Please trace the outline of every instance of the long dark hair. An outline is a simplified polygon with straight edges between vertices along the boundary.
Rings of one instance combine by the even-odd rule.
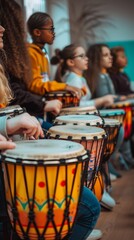
[[[94,94],[97,84],[99,75],[101,71],[101,65],[102,51],[102,47],[108,47],[109,49],[108,45],[101,43],[97,43],[99,44],[94,44],[89,47],[87,51],[87,56],[89,60],[89,65],[88,69],[84,72],[84,76],[86,79],[90,89],[92,93],[92,95]]]
[[[108,72],[111,73],[118,73],[120,69],[120,66],[118,66],[117,61],[117,56],[118,52],[125,52],[124,48],[122,46],[119,46],[111,48],[111,53],[113,60],[112,67],[108,69]]]
[[[32,76],[29,55],[27,49],[25,40],[26,38],[25,27],[24,23],[23,12],[19,4],[17,4],[14,0],[8,1],[10,0],[0,0],[2,2],[1,11],[1,23],[5,30],[3,40],[4,38],[4,48],[6,52],[7,58],[7,67],[9,75],[11,75],[19,80],[23,80],[26,84],[29,84],[30,78],[32,81]]]

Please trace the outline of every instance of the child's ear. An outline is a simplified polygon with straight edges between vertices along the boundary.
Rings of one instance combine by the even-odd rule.
[[[33,31],[33,35],[36,36],[40,36],[41,32],[39,29],[34,29]]]
[[[66,62],[69,67],[70,67],[74,66],[74,62],[73,59],[67,59],[67,61]]]

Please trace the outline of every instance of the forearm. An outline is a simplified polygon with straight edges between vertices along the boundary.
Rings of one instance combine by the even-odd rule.
[[[43,94],[44,96],[46,92],[56,91],[60,91],[65,90],[66,86],[66,84],[64,83],[59,83],[55,81],[53,81],[43,82],[42,79],[38,78],[34,80],[33,80],[30,86],[29,85],[29,90],[32,92],[43,96]]]

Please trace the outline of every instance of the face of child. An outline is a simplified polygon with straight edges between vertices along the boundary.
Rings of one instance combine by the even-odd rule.
[[[3,34],[5,30],[0,24],[0,49],[4,48],[3,47]]]
[[[125,55],[124,51],[118,51],[117,54],[116,63],[119,68],[124,68],[127,64],[127,59]]]
[[[106,69],[111,67],[112,65],[112,58],[111,54],[110,49],[105,46],[103,46],[102,49],[101,63],[101,67]]]
[[[46,43],[50,45],[53,43],[55,36],[53,21],[50,19],[48,19],[47,23],[43,26],[42,27],[41,29],[40,27],[40,37],[39,35],[40,41],[43,45],[44,44]]]
[[[73,59],[74,65],[74,67],[77,72],[77,73],[81,74],[82,72],[88,68],[88,56],[87,58],[86,53],[83,47],[77,47],[75,51]]]

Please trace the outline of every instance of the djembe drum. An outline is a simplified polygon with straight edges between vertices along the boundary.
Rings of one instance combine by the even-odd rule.
[[[116,119],[121,123],[123,124],[125,113],[126,112],[122,109],[101,109],[103,110],[99,110],[99,113],[101,117],[105,118],[109,118]]]
[[[92,190],[93,190],[98,174],[98,173],[102,159],[102,154],[104,146],[106,140],[106,136],[105,132],[102,128],[86,126],[77,126],[69,124],[69,125],[62,126],[56,126],[52,127],[48,130],[47,137],[53,139],[60,139],[69,140],[81,143],[85,148],[87,150],[89,150],[90,154],[87,176],[85,181],[85,185]],[[100,195],[99,198],[101,198]]]
[[[82,145],[75,142],[54,140],[38,140],[36,141],[23,141],[17,142],[15,149],[6,151],[2,153],[2,165],[4,177],[4,183],[7,209],[12,227],[21,239],[37,240],[44,239],[49,240],[62,239],[70,233],[76,216],[78,205],[84,181],[84,176],[86,164],[89,158],[87,153]]]
[[[100,167],[101,169],[99,170],[103,170],[104,176],[105,176],[106,188],[111,188],[111,184],[110,179],[107,162],[114,151],[117,141],[118,135],[120,128],[121,125],[119,121],[115,119],[112,119],[102,118],[98,116],[94,115],[66,115],[64,116],[60,116],[56,118],[54,124],[57,125],[63,125],[70,124],[77,125],[82,126],[80,125],[93,126],[98,126],[104,128],[104,129],[106,132],[107,136],[107,140],[105,146],[104,145],[103,156],[102,164]]]
[[[70,92],[64,91],[57,91],[53,92],[45,93],[45,96],[46,100],[52,100],[56,99],[60,100],[65,108],[67,107],[71,107],[78,106],[79,104],[79,98],[78,100],[77,96]]]
[[[54,120],[54,125],[65,125],[69,124],[78,125],[95,126],[104,128],[108,137],[107,138],[107,142],[104,149],[104,155],[103,157],[104,161],[108,161],[108,160],[113,152],[116,145],[118,135],[119,131],[121,125],[119,121],[115,119],[112,119],[102,118],[98,116],[92,115],[66,115],[64,116],[60,116],[56,117],[55,122]]]

